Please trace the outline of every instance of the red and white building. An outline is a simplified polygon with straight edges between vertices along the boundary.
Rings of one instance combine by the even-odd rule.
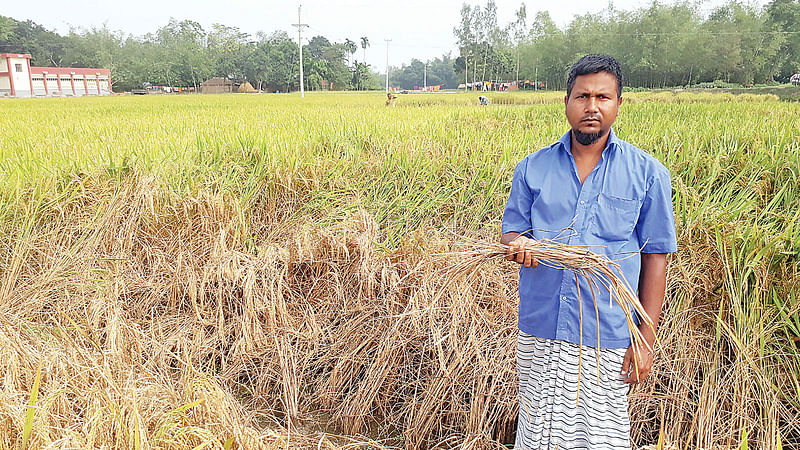
[[[30,67],[31,54],[0,53],[0,97],[6,96],[15,97],[62,96],[108,95],[112,93],[110,69],[45,67]]]

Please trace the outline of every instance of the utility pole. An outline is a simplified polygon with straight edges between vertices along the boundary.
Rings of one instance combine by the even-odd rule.
[[[465,59],[465,92],[469,90],[468,87],[469,82],[468,79],[468,58],[465,54],[464,61]]]
[[[392,39],[384,39],[386,43],[386,93],[390,92],[389,91],[389,43]]]
[[[302,39],[302,27],[308,27],[309,25],[301,22],[301,4],[298,7],[298,23],[291,25],[298,27],[298,44],[300,52],[300,84],[301,98],[304,98],[304,85],[303,62]]]
[[[427,90],[427,63],[426,61],[424,68],[424,73],[423,86],[423,90]]]

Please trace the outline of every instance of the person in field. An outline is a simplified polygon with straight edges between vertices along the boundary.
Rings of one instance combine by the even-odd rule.
[[[566,118],[572,128],[555,143],[530,154],[517,164],[502,222],[502,242],[509,245],[506,259],[520,264],[517,364],[519,379],[519,413],[515,447],[521,449],[631,449],[627,396],[630,384],[645,381],[653,365],[653,353],[641,347],[636,365],[624,313],[603,286],[592,288],[586,280],[569,271],[541,265],[524,247],[530,239],[560,238],[565,244],[585,246],[620,263],[622,275],[637,295],[648,314],[657,325],[665,293],[666,277],[666,254],[677,250],[669,171],[651,155],[616,136],[612,127],[621,106],[623,77],[619,63],[607,55],[588,55],[576,62],[569,73],[565,101]],[[640,324],[639,328],[652,348],[655,340],[654,329]],[[585,345],[579,358],[579,344]]]

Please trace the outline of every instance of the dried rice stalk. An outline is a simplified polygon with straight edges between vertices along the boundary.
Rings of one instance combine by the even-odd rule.
[[[634,320],[633,313],[637,314],[644,324],[652,328],[654,324],[627,281],[621,275],[621,270],[618,261],[631,256],[629,255],[617,260],[612,260],[607,256],[590,251],[588,246],[565,244],[558,239],[563,236],[563,232],[554,239],[542,239],[530,240],[525,248],[544,266],[572,271],[576,276],[582,276],[588,281],[597,315],[595,288],[603,287],[608,291],[612,300],[622,308],[627,320],[629,335],[633,344],[634,362],[638,370],[639,353],[643,347],[652,352],[651,347],[639,330]],[[450,269],[455,273],[466,273],[477,263],[486,259],[506,257],[509,246],[498,242],[488,242],[459,236],[459,240],[469,246],[468,250],[448,253],[452,256],[458,255],[458,263]]]

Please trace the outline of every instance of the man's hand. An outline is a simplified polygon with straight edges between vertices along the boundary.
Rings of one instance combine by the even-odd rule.
[[[525,250],[526,244],[532,240],[524,236],[520,235],[508,244],[506,260],[514,261],[527,267],[532,267],[534,268],[538,266],[538,260],[532,256],[532,252],[529,250]]]
[[[641,345],[637,346],[636,356],[634,353],[634,348],[632,344],[627,350],[622,365],[621,376],[625,376],[624,382],[629,384],[636,383],[640,383],[645,381],[649,375],[652,369],[654,358],[652,351]]]
[[[641,258],[641,267],[639,285],[639,299],[647,314],[653,321],[653,327],[643,323],[639,326],[639,330],[651,349],[654,349],[656,337],[655,333],[657,328],[666,286],[666,254],[650,254],[642,253]],[[653,352],[641,344],[637,349],[638,356],[635,362],[633,346],[629,347],[624,357],[621,373],[625,383],[639,383],[645,381],[652,369],[654,357]]]

